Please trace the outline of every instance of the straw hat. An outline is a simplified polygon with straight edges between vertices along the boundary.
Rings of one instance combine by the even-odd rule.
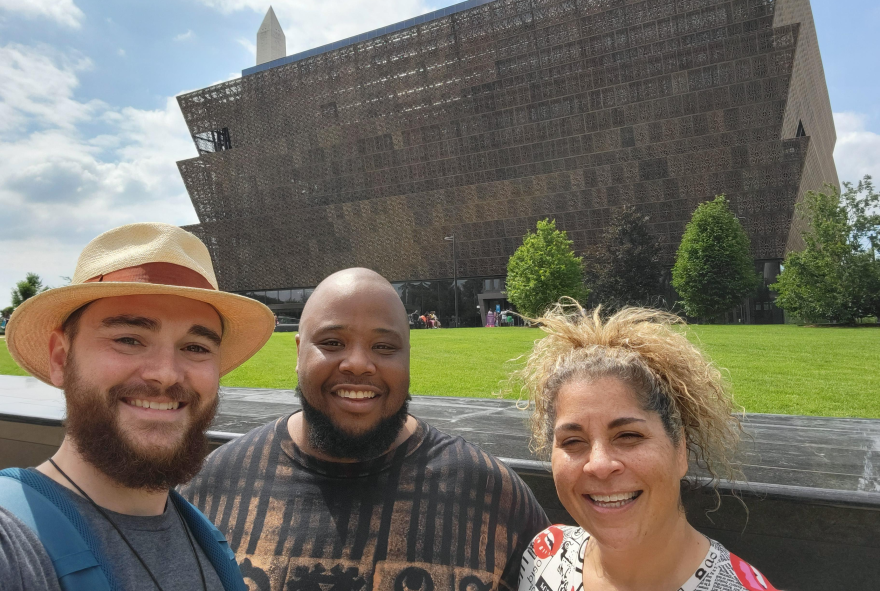
[[[268,307],[252,299],[219,290],[208,250],[196,236],[176,226],[160,223],[138,223],[119,227],[98,236],[87,245],[80,256],[70,285],[53,289],[29,298],[18,307],[10,318],[6,331],[7,345],[12,358],[24,369],[37,378],[49,384],[49,338],[52,331],[60,327],[70,314],[87,303],[102,298],[132,295],[175,295],[208,303],[215,308],[223,319],[220,375],[226,374],[247,360],[263,346],[275,329],[274,315]]]

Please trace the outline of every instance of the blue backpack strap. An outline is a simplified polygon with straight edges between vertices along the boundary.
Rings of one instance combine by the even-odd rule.
[[[33,530],[40,540],[53,564],[62,591],[116,591],[112,575],[99,558],[101,554],[95,539],[82,517],[71,502],[62,496],[48,478],[40,474],[15,468],[0,471],[0,504]]]
[[[194,506],[187,501],[174,490],[170,490],[170,496],[171,500],[190,529],[195,539],[213,566],[226,591],[248,591],[233,551],[229,546],[225,536]]]

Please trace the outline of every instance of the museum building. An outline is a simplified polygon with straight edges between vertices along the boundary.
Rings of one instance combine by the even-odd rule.
[[[454,307],[453,276],[458,279],[461,326],[481,325],[487,309],[508,308],[503,284],[508,259],[539,219],[554,218],[581,254],[597,243],[615,208],[630,204],[649,215],[651,231],[661,239],[663,260],[670,268],[684,229],[697,204],[725,193],[749,235],[757,269],[764,274],[764,288],[730,316],[734,322],[782,322],[783,316],[766,286],[773,282],[786,252],[803,246],[795,206],[806,191],[839,184],[832,155],[836,136],[809,0],[472,0],[288,57],[283,33],[271,8],[258,33],[257,66],[243,70],[240,78],[177,97],[200,156],[177,163],[200,222],[187,228],[208,244],[221,288],[259,299],[281,314],[297,317],[313,287],[331,272],[356,265],[375,269],[394,283],[409,311],[435,311],[445,326],[451,325]]]

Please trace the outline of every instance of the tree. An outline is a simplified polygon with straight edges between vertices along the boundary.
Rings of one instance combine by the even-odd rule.
[[[40,276],[34,273],[28,273],[25,279],[16,283],[16,287],[12,289],[11,295],[12,299],[12,309],[16,308],[22,303],[31,297],[49,289],[49,287],[43,285]]]
[[[845,191],[841,196],[852,230],[851,238],[864,249],[869,247],[876,257],[880,248],[880,194],[874,189],[871,175],[866,175],[855,187],[849,182],[843,182]]]
[[[649,216],[641,214],[632,206],[625,206],[615,212],[599,246],[591,250],[587,265],[587,283],[590,289],[592,299],[608,307],[614,308],[630,304],[647,305],[654,296],[658,295],[662,271],[659,240],[648,231]]]
[[[583,274],[584,268],[582,258],[575,255],[572,247],[573,243],[567,236],[566,232],[557,230],[554,221],[544,220],[538,222],[536,233],[529,232],[524,238],[523,243],[511,257],[508,263],[506,286],[508,300],[512,302],[523,315],[534,318],[541,314],[551,305],[566,295],[582,302],[588,293],[583,284]]]
[[[790,253],[784,262],[783,269],[771,289],[778,292],[777,305],[801,319],[812,322],[827,321],[850,324],[863,317],[880,315],[880,262],[876,255],[880,242],[880,194],[875,192],[869,175],[857,184],[843,183],[845,190],[842,196],[836,187],[828,185],[825,192],[808,192],[798,208],[798,213],[807,223],[807,229],[802,234],[805,245],[804,250]]]
[[[722,195],[698,206],[685,230],[672,271],[672,284],[683,299],[684,310],[690,316],[699,318],[712,319],[741,303],[744,298],[755,293],[760,281],[751,256],[749,238],[730,208],[727,199]]]

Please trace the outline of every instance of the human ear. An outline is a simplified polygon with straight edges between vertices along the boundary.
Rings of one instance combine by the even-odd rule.
[[[295,336],[295,341],[297,353],[296,354],[296,360],[295,369],[294,367],[295,372],[298,372],[299,359],[300,347],[300,334],[298,331]]]
[[[677,456],[677,463],[679,474],[679,478],[682,479],[686,476],[689,468],[688,459],[688,453],[687,438],[683,428],[682,429],[676,452]]]
[[[50,335],[48,347],[49,347],[49,376],[53,385],[59,388],[63,387],[65,367],[69,353],[70,343],[60,328],[53,331]]]

